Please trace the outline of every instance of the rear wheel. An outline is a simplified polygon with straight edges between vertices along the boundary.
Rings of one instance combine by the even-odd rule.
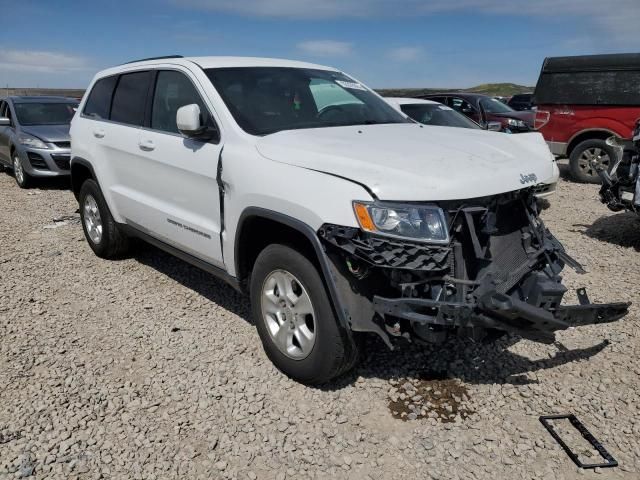
[[[14,177],[18,186],[24,189],[29,188],[32,182],[31,176],[25,171],[23,167],[22,162],[18,154],[15,151],[13,154],[13,167]]]
[[[357,347],[349,334],[339,325],[320,275],[314,265],[305,257],[295,250],[285,245],[273,244],[264,249],[257,258],[251,277],[250,293],[254,320],[267,355],[277,368],[290,377],[305,384],[319,384],[324,383],[344,373],[354,365],[357,354]]]
[[[569,166],[572,178],[580,182],[587,183],[600,183],[601,179],[597,172],[598,168],[602,168],[608,171],[613,167],[613,163],[616,157],[614,149],[606,144],[605,140],[595,139],[584,141],[577,145],[571,153]]]
[[[84,182],[80,190],[79,200],[80,206],[80,214],[85,238],[96,255],[102,258],[110,259],[119,257],[126,253],[129,243],[127,237],[112,217],[98,185],[94,180],[90,179]]]

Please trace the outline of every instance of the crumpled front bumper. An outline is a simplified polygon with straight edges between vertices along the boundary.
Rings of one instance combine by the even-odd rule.
[[[566,265],[581,273],[586,273],[581,265],[566,252],[558,240],[548,231],[539,217],[533,191],[477,200],[475,205],[464,203],[445,206],[453,236],[449,245],[436,245],[367,234],[356,228],[326,224],[317,232],[326,247],[351,330],[361,332],[376,332],[391,347],[391,337],[401,337],[428,342],[441,342],[450,334],[470,335],[475,339],[491,338],[503,332],[513,333],[538,342],[549,343],[555,341],[555,332],[579,326],[612,322],[620,319],[628,313],[631,303],[592,304],[583,288],[578,290],[579,305],[563,305],[563,297],[567,290],[560,274]]]
[[[375,312],[381,315],[389,315],[419,325],[438,325],[443,327],[482,328],[499,330],[517,334],[523,337],[542,343],[551,343],[555,341],[555,332],[573,327],[614,322],[627,315],[630,303],[591,304],[584,289],[579,289],[577,293],[580,301],[579,305],[562,306],[548,310],[530,304],[495,291],[486,294],[474,302],[445,302],[416,298],[387,298],[375,296],[373,300]]]

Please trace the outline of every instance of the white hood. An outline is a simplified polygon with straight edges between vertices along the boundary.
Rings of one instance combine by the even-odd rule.
[[[552,179],[554,172],[553,158],[543,138],[539,133],[509,134],[470,129],[402,124],[355,126],[284,131],[261,138],[256,145],[259,153],[271,160],[340,176],[365,185],[381,200],[426,201],[468,199],[513,191]],[[522,183],[523,178],[534,174],[538,181]]]

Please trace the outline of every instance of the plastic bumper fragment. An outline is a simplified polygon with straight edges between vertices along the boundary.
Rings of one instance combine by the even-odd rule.
[[[494,291],[486,294],[475,301],[467,303],[445,302],[416,298],[398,298],[394,299],[375,296],[373,302],[376,313],[383,315],[388,315],[422,325],[430,324],[451,327],[478,327],[495,329],[517,334],[525,338],[544,343],[552,343],[555,339],[555,332],[573,327],[614,322],[624,317],[628,312],[631,303],[591,304],[561,306],[554,309],[545,309]]]

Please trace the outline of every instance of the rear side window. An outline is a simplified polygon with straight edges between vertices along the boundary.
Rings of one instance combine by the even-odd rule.
[[[151,78],[151,72],[145,71],[121,75],[115,90],[113,97],[110,119],[113,121],[138,126],[142,126],[144,119],[146,101]]]
[[[83,114],[97,119],[108,119],[113,91],[117,81],[117,76],[102,78],[96,82],[90,93],[84,108]]]
[[[208,127],[213,126],[213,122],[207,108],[190,80],[184,74],[174,71],[158,71],[151,116],[151,128],[157,130],[174,133],[179,133],[176,122],[176,118],[177,110],[185,105],[196,104],[200,107],[201,117],[201,124]]]

